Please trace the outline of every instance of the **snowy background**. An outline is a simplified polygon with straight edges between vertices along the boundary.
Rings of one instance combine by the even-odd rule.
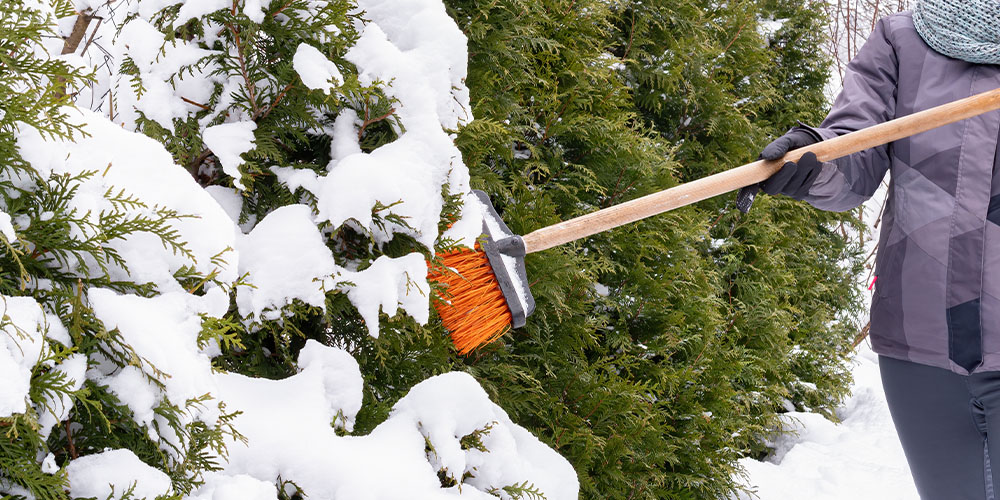
[[[855,355],[854,382],[851,395],[836,412],[842,423],[836,424],[817,414],[795,412],[786,414],[782,420],[792,433],[773,439],[774,454],[763,461],[744,459],[740,462],[748,474],[747,484],[756,488],[757,498],[761,500],[786,500],[792,498],[819,500],[849,499],[856,500],[919,500],[889,414],[881,384],[876,356],[864,342]],[[739,500],[751,500],[754,496],[740,495]]]

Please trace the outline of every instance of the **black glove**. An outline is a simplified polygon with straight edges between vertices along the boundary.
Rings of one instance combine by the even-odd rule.
[[[822,165],[813,154],[807,154],[800,159],[798,164],[794,162],[788,162],[774,175],[761,183],[742,188],[737,195],[737,207],[742,213],[747,213],[758,191],[762,189],[769,194],[784,194],[800,200],[806,194],[818,175]],[[789,151],[819,142],[823,139],[813,130],[804,126],[799,126],[792,129],[766,146],[759,156],[759,159],[775,160],[780,158]]]
[[[766,193],[772,195],[780,193],[801,201],[808,194],[809,190],[821,171],[822,164],[814,153],[808,151],[796,162],[786,162],[780,170],[762,183],[760,188]]]
[[[789,151],[813,144],[822,140],[817,133],[803,126],[799,126],[793,128],[782,136],[768,144],[759,155],[759,159],[770,160],[775,160],[780,158]]]

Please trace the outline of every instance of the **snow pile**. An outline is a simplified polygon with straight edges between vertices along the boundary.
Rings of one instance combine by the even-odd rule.
[[[254,379],[232,373],[219,376],[219,393],[232,409],[243,411],[234,424],[247,439],[246,446],[234,442],[230,445],[228,464],[221,475],[232,476],[247,475],[258,478],[280,478],[291,481],[312,497],[339,499],[449,498],[453,497],[496,498],[485,493],[528,481],[553,500],[578,498],[575,472],[566,461],[522,428],[512,423],[502,409],[491,403],[477,382],[465,373],[448,373],[421,382],[396,404],[389,418],[366,436],[338,436],[335,426],[350,428],[361,403],[361,375],[351,357],[342,351],[310,341],[299,357],[300,374],[278,381]],[[478,432],[487,452],[463,445],[463,439]],[[438,472],[454,480],[455,486],[443,487]],[[293,420],[296,425],[275,425]]]
[[[172,292],[150,298],[128,295],[120,295],[106,289],[91,289],[88,296],[92,308],[108,329],[118,329],[123,340],[142,362],[119,369],[108,362],[89,372],[90,378],[108,387],[131,411],[136,422],[146,426],[152,439],[160,438],[179,449],[185,445],[175,433],[168,419],[155,413],[156,408],[165,403],[180,405],[215,392],[209,356],[198,349],[198,335],[201,330],[201,313],[220,318],[228,306],[228,297],[218,287],[205,296],[200,297],[181,292]],[[197,419],[214,426],[219,416],[219,408],[215,405],[204,405],[181,415],[184,426]],[[162,388],[152,383],[150,379],[160,380]]]
[[[378,85],[387,98],[393,100],[393,117],[387,120],[398,138],[367,153],[360,150],[359,132],[371,118],[346,107],[339,110],[333,126],[308,132],[331,139],[331,159],[324,173],[275,165],[268,168],[293,192],[302,187],[311,195],[305,202],[313,211],[309,223],[325,229],[318,234],[324,238],[344,224],[370,237],[377,246],[385,245],[397,235],[408,235],[431,250],[440,236],[472,246],[481,231],[482,212],[478,204],[467,203],[460,218],[444,236],[438,230],[443,204],[442,190],[471,199],[468,171],[449,132],[472,119],[469,92],[465,84],[467,60],[466,40],[439,0],[358,0],[354,12],[364,12],[364,22],[356,22],[359,36],[344,58],[356,67],[361,86]],[[155,13],[168,6],[178,6],[174,26],[233,4],[227,1],[144,0],[97,10],[110,20],[97,27],[95,38],[109,48],[111,72],[98,72],[100,83],[82,93],[81,102],[89,102],[127,129],[138,130],[141,116],[152,120],[168,130],[204,110],[197,103],[212,103],[213,93],[221,89],[212,112],[197,119],[207,149],[218,158],[222,174],[231,178],[237,193],[224,193],[224,188],[214,188],[213,194],[224,198],[230,218],[237,219],[243,197],[250,197],[242,171],[243,155],[256,149],[254,112],[232,104],[236,93],[244,92],[244,75],[219,67],[211,37],[167,40],[154,26]],[[276,320],[293,300],[320,306],[319,295],[334,290],[346,293],[377,337],[379,312],[392,316],[399,309],[423,323],[429,316],[429,286],[413,257],[378,261],[372,268],[359,270],[353,262],[337,267],[328,251],[319,248],[301,223],[294,226],[303,240],[289,239],[284,253],[264,260],[252,258],[239,266],[254,290],[240,292],[240,313],[249,321]],[[314,46],[300,42],[291,65],[304,86],[350,101],[339,89],[345,83],[341,68]],[[319,266],[287,282],[272,278],[282,274],[271,266],[293,253],[299,241],[306,241]],[[254,249],[284,222],[272,219],[258,234],[234,243],[238,253],[262,256],[268,252]],[[267,3],[242,2],[242,12],[253,19]],[[104,63],[103,56],[93,51],[84,55],[95,68]],[[88,0],[77,0],[80,9],[102,5]],[[253,231],[255,221],[249,221],[240,230]],[[275,81],[265,80],[258,85],[280,87]],[[296,222],[305,222],[304,213],[295,213]],[[293,215],[268,215],[285,221]]]
[[[254,132],[257,123],[250,121],[233,122],[207,127],[202,134],[205,144],[218,158],[225,173],[232,177],[237,188],[244,189],[239,168],[244,162],[240,155],[254,149]]]
[[[389,420],[373,432],[397,422],[418,430],[430,445],[428,456],[435,469],[444,471],[447,476],[456,481],[462,481],[462,477],[471,476],[465,482],[484,491],[496,491],[507,485],[514,485],[526,479],[552,500],[577,498],[577,481],[574,469],[555,452],[521,427],[514,424],[500,407],[490,402],[487,395],[470,375],[455,372],[437,376],[416,385],[409,394],[397,403]],[[473,436],[480,440],[480,444],[470,444],[462,441]],[[445,414],[441,415],[442,408],[447,409]]]
[[[162,472],[145,464],[130,450],[118,449],[81,457],[71,462],[66,468],[70,486],[70,495],[74,498],[118,498],[128,491],[132,492],[132,498],[145,498],[150,499],[171,493],[172,489],[170,478]]]
[[[51,433],[55,425],[69,417],[73,402],[71,398],[64,392],[57,395],[47,394],[45,402],[39,410],[38,424],[41,436],[47,439]],[[73,354],[54,367],[53,371],[62,374],[69,383],[68,391],[77,391],[82,388],[86,380],[85,374],[87,367],[87,357],[81,354]]]
[[[206,479],[205,484],[186,498],[190,500],[273,500],[277,498],[278,492],[276,486],[270,482],[261,481],[250,476],[244,475],[229,476],[221,475],[211,475]]]
[[[74,142],[44,139],[38,131],[24,126],[16,141],[21,154],[30,163],[37,177],[5,172],[11,182],[30,193],[42,188],[37,181],[55,190],[64,184],[72,188],[66,203],[71,235],[81,241],[97,242],[103,249],[101,262],[86,251],[48,260],[50,265],[82,278],[99,278],[106,272],[111,281],[150,284],[157,296],[145,297],[95,287],[85,291],[88,304],[109,331],[117,332],[102,341],[105,354],[72,355],[54,369],[64,374],[71,390],[79,390],[86,379],[107,387],[132,411],[132,417],[169,456],[179,459],[188,445],[177,429],[198,420],[214,427],[221,413],[217,404],[190,405],[213,392],[210,357],[199,348],[198,337],[202,329],[202,316],[221,317],[229,307],[229,294],[221,285],[237,280],[236,230],[227,214],[156,141],[118,127],[92,111],[74,111],[86,124],[83,135]],[[52,314],[45,314],[32,297],[6,297],[9,334],[0,337],[13,344],[0,353],[16,356],[11,362],[0,362],[0,371],[14,370],[1,393],[17,393],[0,399],[0,408],[23,413],[31,367],[45,357],[41,333],[69,347],[71,342],[64,326]],[[63,393],[56,399],[50,394],[46,402],[38,406],[40,433],[47,437],[54,425],[68,417],[71,400]],[[203,295],[192,295],[179,280],[180,275],[204,276]],[[168,404],[183,409],[174,423],[159,409]],[[134,226],[133,232],[109,235],[108,231],[121,224]],[[43,290],[50,285],[41,280],[25,284]],[[21,231],[31,221],[16,221]]]
[[[272,319],[280,315],[280,309],[297,299],[316,308],[323,306],[326,298],[322,284],[323,280],[337,272],[337,267],[332,256],[314,222],[310,207],[303,205],[292,205],[283,207],[267,215],[242,241],[240,247],[240,274],[246,273],[249,286],[237,288],[237,302],[241,316],[248,316],[266,311],[263,317]]]
[[[22,157],[29,162],[41,178],[57,183],[60,176],[87,176],[76,182],[77,191],[68,206],[85,220],[73,227],[77,237],[102,239],[109,236],[101,234],[102,218],[112,217],[166,219],[169,228],[176,232],[178,244],[184,244],[184,249],[169,245],[150,232],[140,232],[109,240],[107,245],[121,256],[121,262],[108,262],[111,279],[155,284],[159,291],[185,291],[174,275],[186,266],[203,275],[214,275],[219,281],[231,282],[236,279],[237,256],[233,251],[236,231],[227,214],[212,197],[199,186],[185,170],[175,165],[171,156],[159,143],[147,137],[124,130],[98,115],[86,110],[73,110],[86,124],[86,136],[78,137],[76,142],[46,141],[38,131],[26,127],[18,137],[17,145]],[[85,260],[71,264],[72,270],[85,274],[98,267],[97,263]],[[32,179],[18,177],[11,180],[20,188],[34,190]]]
[[[344,80],[339,68],[316,48],[306,43],[301,43],[297,49],[293,62],[293,66],[305,85],[311,89],[322,90],[326,93],[343,84]]]
[[[15,413],[24,413],[27,408],[27,401],[32,370],[35,364],[42,362],[47,366],[53,365],[43,360],[48,357],[45,336],[68,345],[69,339],[64,327],[57,318],[44,312],[39,304],[32,297],[9,297],[0,295],[0,313],[3,317],[0,321],[0,378],[3,382],[0,386],[0,417],[8,417]]]
[[[357,66],[362,85],[378,81],[389,82],[384,89],[387,95],[398,100],[396,111],[403,132],[396,140],[368,154],[353,153],[332,163],[328,174],[319,180],[317,190],[319,217],[337,226],[352,219],[373,234],[378,243],[386,242],[396,233],[409,234],[430,248],[438,236],[437,226],[443,202],[440,195],[441,185],[456,193],[467,193],[469,177],[457,148],[444,129],[453,129],[471,118],[468,91],[464,83],[467,56],[465,38],[445,12],[443,3],[420,0],[393,1],[361,0],[358,5],[373,22],[366,26],[355,46],[347,53],[346,58]],[[408,227],[391,222],[382,227],[373,223],[371,209],[380,201],[384,206],[401,200],[391,211],[407,219]],[[470,243],[478,234],[478,227],[474,234],[454,235]],[[467,215],[481,220],[480,213]],[[360,184],[368,189],[355,190]]]
[[[426,280],[426,262],[421,254],[412,253],[406,256],[394,259],[383,255],[375,260],[370,267],[361,272],[342,271],[340,277],[343,283],[364,283],[364,286],[348,286],[347,291],[348,296],[367,324],[371,335],[377,337],[378,314],[380,310],[392,318],[400,307],[422,325],[429,320],[429,286]]]
[[[755,487],[757,496],[741,495],[739,500],[783,500],[788,498],[878,500],[914,500],[918,497],[890,417],[880,379],[877,356],[865,344],[857,352],[852,395],[836,413],[843,422],[836,424],[817,414],[794,412],[784,415],[785,430],[792,433],[777,437],[770,445],[775,448],[774,454],[762,462],[744,458],[740,463],[747,471],[749,484]]]

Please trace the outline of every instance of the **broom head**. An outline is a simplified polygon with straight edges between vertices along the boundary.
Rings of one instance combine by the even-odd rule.
[[[429,272],[428,278],[446,286],[444,301],[436,301],[434,305],[445,327],[451,334],[453,342],[460,353],[466,354],[479,347],[496,340],[512,327],[517,328],[526,324],[526,317],[534,311],[535,304],[529,289],[524,266],[524,244],[520,237],[512,233],[499,217],[483,191],[473,191],[484,208],[483,235],[474,249],[457,250],[439,255],[446,270]]]
[[[440,272],[432,272],[428,278],[447,286],[446,293],[442,301],[435,301],[434,305],[446,329],[450,332],[453,343],[461,354],[466,354],[479,347],[497,339],[510,329],[512,318],[510,310],[486,254],[477,245],[475,250],[469,249],[456,250],[445,254],[439,254],[446,269]]]

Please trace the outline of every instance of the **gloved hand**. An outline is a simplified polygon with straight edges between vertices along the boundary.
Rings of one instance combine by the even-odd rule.
[[[796,162],[786,162],[780,170],[762,183],[760,188],[766,193],[772,195],[780,193],[798,200],[804,199],[822,168],[822,164],[814,153],[808,151]]]
[[[808,153],[797,162],[787,162],[778,172],[759,184],[748,186],[740,190],[737,196],[737,207],[742,213],[747,213],[758,191],[762,189],[769,194],[784,194],[797,199],[802,199],[808,192],[819,173],[822,166],[814,154]],[[800,126],[792,129],[766,146],[759,156],[760,159],[775,160],[780,158],[789,151],[813,144],[822,140],[816,132],[804,126]]]
[[[800,126],[793,128],[783,135],[766,146],[760,154],[760,159],[769,160],[775,160],[780,158],[789,151],[820,142],[821,138],[813,131],[805,127]]]

